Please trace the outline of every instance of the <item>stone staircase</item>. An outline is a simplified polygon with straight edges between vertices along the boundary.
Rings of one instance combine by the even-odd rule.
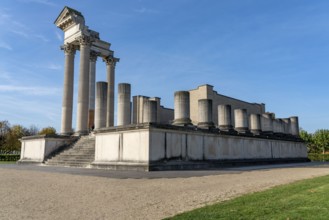
[[[90,164],[94,161],[95,155],[95,137],[91,136],[82,136],[81,138],[70,147],[67,149],[52,157],[45,162],[46,165],[54,166],[75,167],[90,167]]]

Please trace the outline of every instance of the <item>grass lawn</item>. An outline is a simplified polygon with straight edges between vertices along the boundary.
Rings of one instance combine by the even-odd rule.
[[[300,181],[292,184],[272,188],[272,189],[239,197],[235,199],[211,205],[188,212],[181,214],[169,219],[235,219],[282,219],[286,220],[301,219],[329,219],[329,176],[325,176],[312,179]]]
[[[3,164],[14,164],[17,162],[15,161],[0,161],[0,165]]]

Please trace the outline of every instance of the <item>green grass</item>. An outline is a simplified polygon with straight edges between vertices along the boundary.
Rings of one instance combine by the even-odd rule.
[[[0,161],[0,165],[3,164],[14,164],[17,162],[15,161]]]
[[[188,212],[167,219],[173,219],[177,220],[184,219],[232,219],[236,220],[241,219],[281,219],[285,220],[300,219],[314,219],[318,220],[325,219],[329,219],[329,176],[325,176],[312,179],[301,181],[291,184],[272,188],[272,189],[239,197],[235,199],[211,205]]]

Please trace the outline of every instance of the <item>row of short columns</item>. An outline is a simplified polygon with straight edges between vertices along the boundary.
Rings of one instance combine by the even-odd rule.
[[[108,95],[109,95],[108,91],[109,87],[107,82],[97,82],[96,89],[96,95],[95,118],[95,129],[106,128],[104,127],[109,127],[106,120],[108,111]],[[127,83],[119,83],[118,86],[118,91],[117,126],[122,126],[131,124],[131,85]],[[148,100],[144,102],[143,121],[143,123],[153,123],[157,122],[158,102],[154,100]]]
[[[234,128],[233,126],[231,114],[232,110],[230,105],[218,105],[218,127],[220,130],[229,132],[234,130],[239,133],[252,133],[256,135],[263,134],[273,134],[282,135],[286,134],[291,135],[298,136],[299,132],[298,117],[293,117],[282,119],[275,119],[273,113],[255,114],[250,114],[249,117],[246,109],[234,109]],[[189,91],[179,91],[175,93],[174,99],[175,101],[174,118],[173,125],[178,125],[185,126],[191,124],[189,113],[190,109],[189,102]],[[200,99],[198,102],[198,127],[207,129],[215,127],[212,117],[212,99]]]

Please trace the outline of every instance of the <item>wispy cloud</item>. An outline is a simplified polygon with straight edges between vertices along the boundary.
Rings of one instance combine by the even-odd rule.
[[[138,9],[133,9],[134,12],[143,14],[147,13],[145,14],[156,14],[160,12],[156,10],[143,7]]]
[[[42,96],[58,94],[60,91],[60,89],[58,88],[44,87],[23,86],[9,85],[0,85],[0,91],[3,92],[14,92],[23,93],[29,95]]]
[[[55,34],[57,38],[61,43],[63,40],[62,34],[58,31],[55,31]]]
[[[56,6],[56,4],[48,0],[20,0],[21,2],[30,3],[34,3],[41,4],[49,6]]]
[[[0,42],[0,48],[3,48],[8,50],[12,50],[14,48],[12,48],[10,44],[9,46],[9,44],[4,42]]]
[[[52,64],[49,64],[45,67],[48,69],[54,70],[58,70],[62,69],[62,66],[61,65],[50,63]]]

